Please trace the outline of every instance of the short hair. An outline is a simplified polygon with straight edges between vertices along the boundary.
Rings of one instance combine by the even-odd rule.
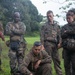
[[[40,41],[35,41],[33,46],[41,46],[42,45]]]
[[[47,14],[48,14],[52,13],[53,15],[53,11],[49,10],[48,12],[47,10]]]
[[[68,12],[73,12],[75,15],[75,8],[71,8],[73,9],[68,10]]]
[[[68,12],[66,15],[67,16],[72,16],[75,15]]]

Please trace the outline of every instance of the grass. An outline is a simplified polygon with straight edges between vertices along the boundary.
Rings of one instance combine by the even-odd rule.
[[[25,38],[27,42],[27,43],[32,45],[35,41],[39,41],[39,37],[27,37]]]
[[[8,53],[9,49],[5,44],[4,42],[0,41],[0,42],[2,45],[3,50],[2,51],[2,59],[1,57],[2,61],[2,66],[3,72],[0,72],[0,75],[10,75],[10,73],[9,60]],[[39,37],[27,37],[25,38],[27,42],[27,45],[28,51],[25,52],[27,53],[29,51],[32,46],[34,42],[35,41],[39,41]],[[63,73],[63,75],[66,75],[64,73],[64,69],[62,55],[62,49],[59,50],[61,61],[61,65]],[[53,66],[54,66],[52,62],[52,66],[53,70],[52,73],[53,71],[53,75],[56,75],[55,71]],[[6,40],[8,40],[7,36],[5,39]]]

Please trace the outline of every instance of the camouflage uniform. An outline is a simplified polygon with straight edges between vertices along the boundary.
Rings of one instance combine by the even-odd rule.
[[[71,24],[72,25],[68,24],[64,25],[61,29],[61,35],[62,39],[63,53],[64,63],[65,71],[66,75],[75,75],[75,47],[74,49],[74,50],[73,50],[69,48],[68,50],[67,46],[68,42],[67,44],[67,39],[71,40],[69,39],[74,38],[75,40],[75,23]],[[66,32],[64,34],[64,31],[68,31]],[[69,44],[70,44],[70,43],[69,42]]]
[[[1,52],[2,52],[2,47],[1,47],[1,39],[0,39],[0,70],[1,70]],[[0,23],[0,32],[2,32],[3,33],[4,32],[2,24]],[[2,38],[0,37],[0,38]]]
[[[18,69],[18,66],[21,64],[24,57],[25,45],[25,41],[24,36],[26,28],[25,24],[24,23],[19,21],[18,23],[12,22],[8,22],[6,26],[6,33],[9,37],[10,35],[10,41],[9,48],[11,44],[13,41],[19,42],[19,48],[16,50],[12,50],[10,47],[9,53],[10,63],[11,73],[13,73],[17,70],[15,69]],[[14,28],[13,29],[13,27],[14,27]],[[14,44],[14,46],[15,46],[15,45]]]
[[[52,58],[54,63],[54,65],[56,72],[58,75],[62,75],[62,71],[60,65],[60,60],[58,51],[57,46],[61,40],[60,33],[60,28],[57,24],[57,23],[54,22],[54,24],[50,24],[49,22],[46,22],[45,25],[44,24],[41,28],[41,33],[40,31],[41,34],[40,39],[45,48],[48,53]]]
[[[39,54],[38,55],[34,55],[33,50],[31,50],[26,56],[24,62],[25,63],[22,63],[21,67],[20,65],[20,70],[23,75],[30,75],[30,73],[33,73],[33,75],[52,75],[51,71],[50,62],[51,64],[51,59],[49,55],[47,54],[45,50],[41,50]],[[34,66],[37,62],[38,60],[42,60],[42,62],[40,64],[39,68],[35,69]]]

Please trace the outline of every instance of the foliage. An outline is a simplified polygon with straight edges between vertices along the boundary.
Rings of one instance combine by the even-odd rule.
[[[43,3],[46,3],[51,1],[57,3],[61,4],[61,7],[59,9],[62,14],[56,14],[56,17],[60,18],[58,17],[63,17],[64,21],[65,20],[65,16],[62,15],[66,14],[66,12],[70,9],[75,7],[75,0],[43,0]]]
[[[38,11],[36,7],[34,6],[30,0],[0,0],[0,18],[3,22],[5,28],[6,23],[10,21],[12,21],[12,16],[13,12],[18,11],[20,12],[22,21],[24,22],[27,28],[27,31],[28,33],[32,31],[35,32],[33,31],[38,31],[39,27],[39,24],[42,20],[42,15],[38,13]],[[32,27],[33,26],[35,27]]]

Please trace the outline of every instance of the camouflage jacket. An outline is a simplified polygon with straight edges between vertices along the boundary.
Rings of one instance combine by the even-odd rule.
[[[51,63],[51,58],[47,53],[45,50],[42,50],[36,57],[34,54],[32,50],[26,55],[24,62],[21,66],[20,68],[21,72],[28,75],[32,72],[35,72],[36,70],[34,68],[35,63],[39,60],[42,60],[40,66],[44,64]]]
[[[61,35],[62,39],[65,39],[72,36],[73,35],[74,37],[75,33],[75,22],[71,24],[68,24],[64,25],[61,29]]]
[[[46,22],[41,28],[40,35],[40,39],[43,45],[44,43],[44,41],[48,41],[58,43],[61,41],[60,28],[59,24],[58,26],[57,23],[51,24],[48,22]]]
[[[67,42],[67,39],[71,40],[69,39],[75,39],[75,22],[71,24],[67,24],[65,25],[61,28],[61,32],[62,44],[63,44]]]
[[[16,40],[23,41],[25,32],[26,31],[26,27],[24,23],[22,22],[15,23],[13,22],[8,22],[5,29],[6,29],[6,35],[9,35],[10,36],[10,40]]]

